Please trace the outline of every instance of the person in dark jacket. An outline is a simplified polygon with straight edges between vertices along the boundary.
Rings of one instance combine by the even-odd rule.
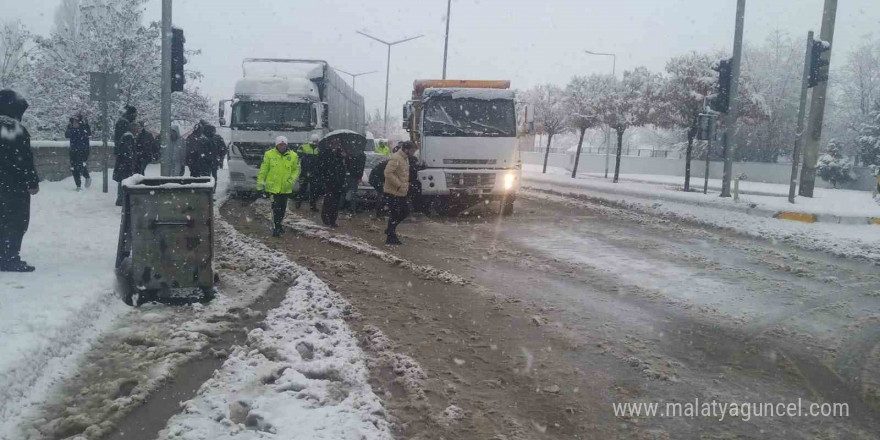
[[[300,190],[296,197],[296,209],[300,208],[303,201],[308,200],[311,212],[318,211],[317,206],[317,200],[321,194],[319,179],[318,149],[317,147],[320,137],[316,134],[312,134],[308,143],[301,144],[297,152],[300,162],[301,167],[300,180]]]
[[[137,166],[137,173],[143,175],[145,174],[148,165],[158,159],[159,155],[159,144],[155,137],[146,129],[142,123],[136,122],[132,124],[132,133],[135,137],[136,144],[135,151],[135,158]]]
[[[211,163],[210,174],[214,179],[214,189],[216,192],[218,170],[222,168],[224,160],[227,154],[227,150],[225,142],[221,136],[216,133],[216,128],[210,124],[205,124],[202,130],[205,144],[205,149],[210,155]]]
[[[214,143],[209,137],[205,136],[205,130],[208,125],[199,123],[199,132],[194,131],[187,140],[187,166],[190,171],[190,176],[195,177],[211,177],[215,164],[215,147]]]
[[[201,143],[202,141],[202,121],[199,121],[193,128],[192,130],[185,140],[185,163],[186,167],[190,168],[190,175],[193,176],[193,173],[191,164],[196,163],[195,158],[196,152],[202,149]]]
[[[114,135],[113,139],[115,144],[120,142],[124,134],[132,130],[131,124],[136,121],[137,111],[135,107],[130,105],[127,105],[122,116],[116,121],[114,128]]]
[[[23,115],[28,106],[27,101],[11,89],[0,90],[0,271],[15,272],[31,272],[36,269],[20,259],[20,253],[23,237],[29,227],[30,213],[30,198],[39,192],[39,180],[34,163],[29,132],[20,122]]]
[[[69,155],[71,170],[77,191],[81,191],[82,181],[83,177],[85,180],[85,188],[91,187],[91,179],[88,170],[88,160],[90,153],[90,143],[91,130],[87,120],[86,122],[80,113],[71,118],[65,133],[65,137],[70,140],[69,151]]]
[[[360,206],[360,198],[358,192],[358,187],[363,177],[366,161],[366,155],[363,151],[359,151],[352,154],[347,155],[346,160],[346,168],[347,172],[346,181],[346,186],[344,190],[344,196],[341,202],[341,207],[346,208],[353,214],[356,213]]]
[[[139,172],[139,166],[137,160],[137,144],[136,139],[133,133],[130,131],[123,134],[118,143],[114,143],[114,149],[115,161],[113,173],[113,180],[117,182],[117,191],[116,206],[123,206],[123,193],[121,183],[123,180]]]
[[[388,160],[385,161],[371,169],[369,177],[369,184],[375,189],[377,196],[377,203],[376,218],[382,218],[387,210],[386,205],[386,199],[384,195],[384,173],[385,169],[388,164]]]
[[[340,139],[337,138],[328,140],[326,145],[321,147],[318,156],[321,181],[324,191],[324,197],[321,216],[323,224],[330,227],[337,227],[337,219],[338,215],[339,201],[345,188],[347,172],[345,152]]]

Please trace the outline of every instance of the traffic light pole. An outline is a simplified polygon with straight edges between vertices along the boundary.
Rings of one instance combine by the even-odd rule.
[[[163,148],[163,153],[161,159],[161,175],[166,176],[172,175],[170,154],[172,153],[169,148],[170,142],[171,98],[171,43],[172,31],[171,27],[172,15],[172,0],[162,0],[162,16],[161,31],[162,35],[161,46],[161,54],[162,58],[161,67],[162,74],[161,85],[161,128],[160,137]]]
[[[730,187],[732,175],[732,164],[735,147],[735,137],[740,104],[739,93],[738,94],[742,47],[745,7],[745,0],[737,0],[736,20],[733,53],[731,64],[730,105],[729,113],[725,117],[725,131],[722,138],[724,164],[721,197],[730,197]]]
[[[813,197],[819,146],[821,135],[826,99],[827,81],[822,80],[813,88],[807,132],[808,136],[806,141],[803,162],[803,167],[801,171],[799,195],[806,197]],[[837,5],[837,0],[825,0],[820,39],[830,44],[833,43],[833,39]],[[828,60],[831,56],[831,47],[828,51]]]
[[[793,153],[792,167],[788,201],[794,204],[798,175],[798,167],[800,160],[800,155],[804,138],[804,121],[808,92],[808,84],[810,69],[810,62],[814,32],[809,30],[807,39],[801,91],[800,98],[795,143]]]

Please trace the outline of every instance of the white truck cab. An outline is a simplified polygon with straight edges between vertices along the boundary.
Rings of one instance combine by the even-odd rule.
[[[499,201],[504,215],[511,214],[521,178],[521,162],[516,135],[516,113],[514,92],[509,89],[509,81],[422,80],[414,83],[413,99],[404,107],[404,125],[417,145],[420,168],[418,175],[424,198],[437,197],[443,206],[449,204],[468,205],[478,203],[482,200]]]

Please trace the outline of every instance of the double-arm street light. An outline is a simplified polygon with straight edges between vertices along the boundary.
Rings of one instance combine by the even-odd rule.
[[[336,70],[341,73],[348,75],[352,77],[352,88],[356,90],[356,84],[355,86],[356,78],[359,76],[375,73],[378,71],[373,71],[358,73],[350,73],[338,68]]]
[[[599,56],[611,56],[613,60],[612,69],[612,77],[616,77],[616,54],[611,53],[607,53],[593,52],[588,50],[584,50],[584,52],[590,55]],[[608,176],[609,164],[610,137],[608,132],[606,132],[606,149],[605,172],[605,178],[607,179]]]
[[[383,135],[387,138],[387,128],[388,106],[388,97],[390,74],[390,63],[391,47],[395,45],[399,44],[419,38],[424,35],[421,35],[392,42],[387,42],[385,41],[360,31],[355,31],[359,34],[386,45],[387,49],[386,79],[385,95],[383,129],[385,133]]]

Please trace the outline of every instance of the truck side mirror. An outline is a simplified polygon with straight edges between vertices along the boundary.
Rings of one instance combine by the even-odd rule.
[[[326,103],[313,103],[311,111],[311,121],[314,128],[324,128],[327,124],[325,120],[326,116],[325,107],[326,109]]]
[[[402,128],[406,130],[411,130],[411,126],[412,126],[411,122],[412,104],[408,102],[408,103],[404,104],[403,109]]]
[[[219,124],[222,126],[226,126],[225,115],[224,101],[220,101],[218,104],[218,114]]]

